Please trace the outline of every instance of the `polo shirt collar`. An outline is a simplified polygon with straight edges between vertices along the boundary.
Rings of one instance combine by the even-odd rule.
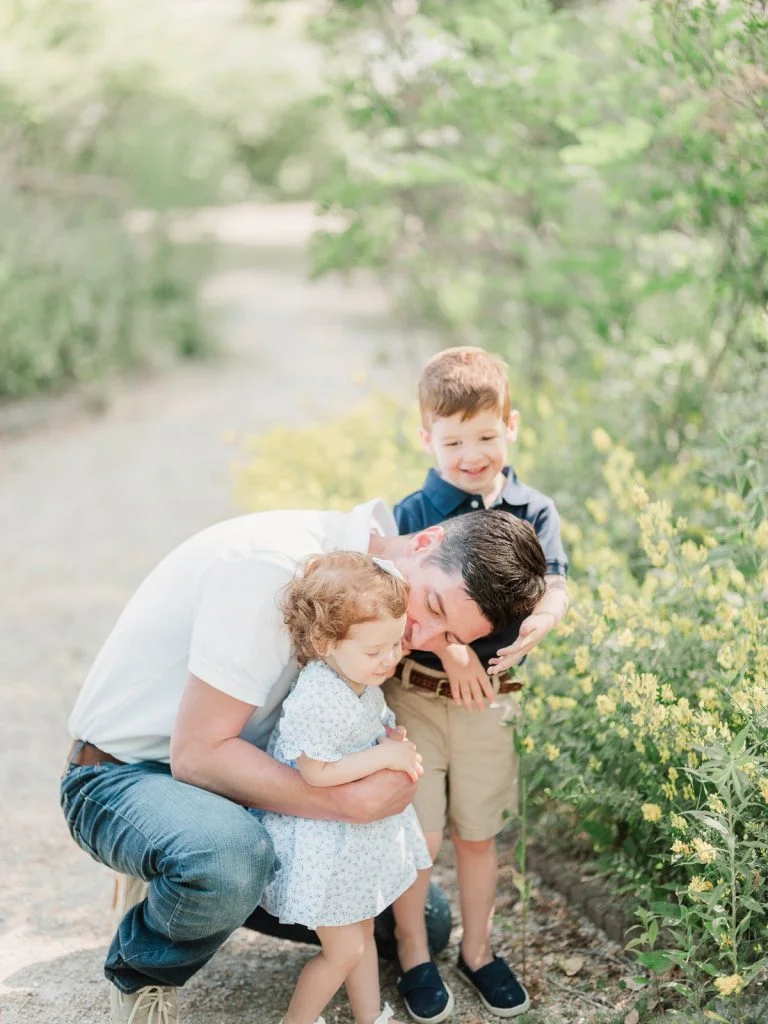
[[[430,469],[423,487],[423,491],[429,500],[440,514],[447,517],[453,513],[472,496],[467,492],[456,487],[441,477],[435,469]],[[530,489],[518,479],[512,467],[505,467],[503,473],[507,478],[507,482],[500,496],[500,501],[513,506],[522,506],[527,504],[530,499]]]
[[[530,500],[530,489],[518,479],[514,470],[512,467],[505,467],[503,471],[507,478],[507,482],[501,493],[500,498],[507,504],[514,506],[522,506],[527,504]]]

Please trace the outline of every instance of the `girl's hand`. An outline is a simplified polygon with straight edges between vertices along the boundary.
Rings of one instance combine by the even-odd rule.
[[[440,654],[444,669],[449,681],[452,696],[455,702],[470,711],[476,708],[482,712],[486,707],[486,700],[493,701],[495,697],[494,687],[477,655],[471,647],[453,644],[446,647]]]
[[[385,726],[387,738],[397,741],[404,741],[408,735],[405,727],[398,725],[394,729],[387,726]]]
[[[395,770],[405,772],[415,783],[423,774],[422,758],[416,750],[415,744],[411,741],[406,739],[397,739],[384,736],[378,740],[379,747],[384,751],[385,767]]]

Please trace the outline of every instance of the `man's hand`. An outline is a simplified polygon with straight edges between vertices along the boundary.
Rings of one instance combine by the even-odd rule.
[[[390,769],[405,772],[416,783],[423,774],[422,759],[416,750],[415,744],[403,737],[387,735],[379,738],[378,745],[384,759],[385,766]]]
[[[514,644],[508,647],[499,649],[496,656],[489,659],[489,674],[495,675],[515,665],[537,645],[556,624],[556,617],[550,612],[534,613],[522,622],[518,637]]]
[[[470,711],[476,708],[483,712],[486,708],[485,699],[493,701],[495,697],[493,685],[475,652],[468,645],[450,644],[440,651],[440,657],[450,684],[452,696],[455,702]]]
[[[365,824],[401,813],[412,802],[416,789],[416,783],[402,771],[383,770],[360,780],[324,791],[332,794],[338,810],[337,818],[355,824]]]

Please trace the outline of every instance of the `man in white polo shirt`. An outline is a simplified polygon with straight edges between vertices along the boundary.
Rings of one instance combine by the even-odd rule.
[[[294,771],[270,758],[263,750],[297,670],[280,612],[280,594],[306,556],[335,549],[364,551],[392,560],[411,582],[405,641],[408,648],[439,651],[446,643],[469,643],[533,607],[543,591],[546,563],[532,529],[504,511],[471,513],[410,536],[400,537],[386,505],[376,499],[347,513],[302,511],[260,513],[224,522],[199,533],[164,558],[130,600],[90,671],[68,724],[75,741],[61,788],[62,807],[74,840],[100,863],[149,883],[148,896],[125,913],[108,952],[104,971],[111,982],[112,1024],[177,1023],[176,989],[206,963],[226,938],[250,916],[275,868],[272,844],[251,807],[310,817],[366,822],[399,813],[412,799],[413,785],[405,774],[388,771],[336,788],[312,788]]]

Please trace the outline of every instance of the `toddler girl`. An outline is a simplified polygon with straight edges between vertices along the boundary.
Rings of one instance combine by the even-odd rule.
[[[309,784],[336,787],[385,769],[404,770],[415,782],[422,773],[420,757],[402,730],[389,734],[396,722],[379,689],[402,657],[402,636],[405,629],[408,585],[393,564],[358,553],[335,552],[313,557],[288,589],[282,610],[302,669],[294,689],[284,702],[282,716],[270,740],[269,752],[278,760],[296,767]],[[432,864],[412,806],[400,814],[364,825],[266,813],[263,820],[272,838],[281,867],[261,900],[265,909],[284,923],[299,923],[316,930],[323,949],[304,966],[282,1024],[322,1024],[319,1014],[344,983],[357,1024],[384,1024],[392,1019],[392,1009],[380,1005],[377,955],[373,935],[373,919],[414,883],[418,871]]]

